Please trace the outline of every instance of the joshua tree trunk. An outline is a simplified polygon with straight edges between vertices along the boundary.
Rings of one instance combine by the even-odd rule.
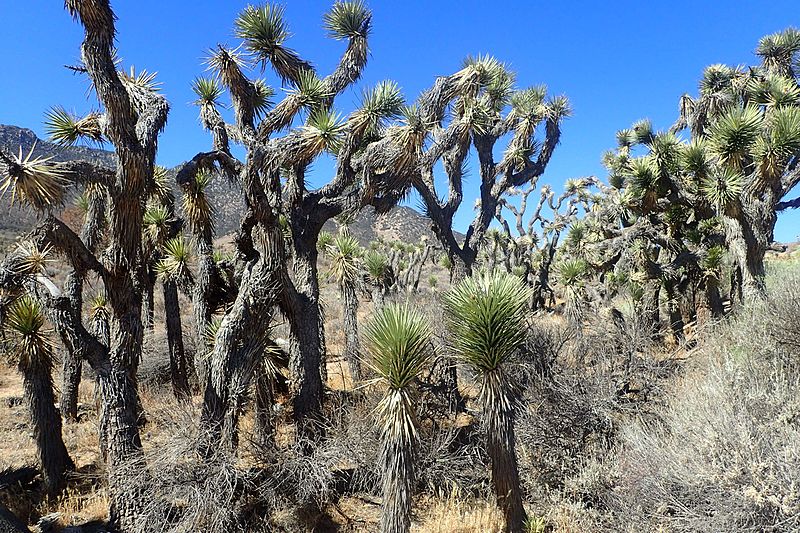
[[[379,283],[373,284],[371,293],[374,306],[374,310],[377,311],[383,308],[385,304],[385,300],[384,289],[382,285],[378,282]]]
[[[62,437],[62,424],[60,414],[56,408],[50,368],[39,362],[30,362],[26,368],[21,369],[23,373],[23,387],[26,400],[29,406],[33,427],[34,438],[36,442],[39,462],[42,470],[46,489],[49,494],[56,494],[63,486],[65,481],[64,474],[74,468],[73,462],[68,453]]]
[[[724,311],[722,299],[719,290],[719,282],[717,278],[713,276],[705,276],[701,282],[696,295],[696,316],[698,328],[705,326],[713,319],[721,317]]]
[[[678,295],[672,282],[668,282],[665,286],[667,299],[666,303],[668,312],[671,332],[676,343],[681,343],[684,339],[684,324],[683,317],[681,313],[680,306],[678,299]]]
[[[212,313],[209,306],[208,297],[211,289],[214,264],[213,259],[213,249],[210,235],[196,235],[196,242],[198,253],[198,272],[192,295],[193,310],[198,347],[196,351],[194,365],[197,373],[201,393],[205,389],[209,376],[209,371],[206,357],[207,353],[205,336],[207,329],[211,321]]]
[[[266,248],[254,264],[248,265],[243,275],[238,294],[232,306],[223,319],[216,336],[210,364],[208,384],[205,389],[201,420],[200,453],[211,456],[219,446],[229,449],[236,448],[238,423],[242,403],[249,387],[260,354],[242,344],[255,332],[262,331],[271,318],[270,310],[277,301],[281,270],[285,265],[283,250],[283,237],[279,228],[271,227],[264,240]]]
[[[392,435],[385,435],[381,452],[381,460],[383,475],[383,507],[381,515],[380,529],[381,533],[406,533],[410,530],[411,520],[412,499],[414,484],[414,437],[407,431],[400,431]],[[401,397],[393,403],[399,411],[409,411],[410,407],[400,391],[395,391],[390,393]],[[391,417],[395,420],[405,420],[410,418],[411,413],[398,413]]]
[[[737,218],[724,216],[723,221],[728,247],[741,274],[741,283],[742,297],[745,302],[762,300],[766,295],[764,256],[772,238],[772,230],[774,226],[775,212],[770,209],[756,214],[757,222],[741,212]]]
[[[294,254],[292,261],[293,287],[288,287],[287,313],[290,326],[289,345],[292,380],[292,395],[295,421],[300,421],[309,417],[314,418],[319,414],[322,405],[323,381],[325,366],[325,343],[324,326],[319,299],[319,285],[317,267],[318,254],[315,243],[298,243],[299,239],[295,239]]]
[[[522,533],[527,518],[522,501],[517,460],[515,452],[514,407],[508,389],[509,385],[504,377],[500,374],[501,370],[496,370],[484,376],[484,384],[487,401],[485,408],[487,427],[487,448],[491,461],[492,482],[498,505],[505,516],[505,533]]]
[[[180,309],[177,286],[174,280],[168,279],[163,281],[163,292],[167,335],[170,359],[170,372],[173,391],[176,397],[180,399],[188,398],[191,393],[188,377],[189,372],[184,349]]]
[[[355,287],[347,283],[342,286],[343,310],[343,323],[345,335],[345,357],[348,363],[352,379],[354,383],[361,381],[360,345],[358,336],[357,313],[359,303]]]

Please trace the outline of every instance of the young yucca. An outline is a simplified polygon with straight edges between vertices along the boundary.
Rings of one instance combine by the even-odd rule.
[[[360,353],[357,322],[358,298],[357,292],[362,278],[362,248],[354,237],[345,231],[338,234],[333,240],[327,251],[331,260],[330,264],[329,277],[335,280],[340,290],[343,303],[343,319],[345,335],[345,354],[353,381],[361,380]]]
[[[522,501],[515,447],[514,421],[517,395],[515,386],[506,368],[509,359],[524,342],[527,334],[526,314],[530,291],[519,278],[501,271],[493,274],[483,273],[462,280],[443,298],[452,351],[460,360],[474,370],[480,383],[480,399],[487,431],[487,450],[491,459],[492,481],[498,505],[504,514],[507,532],[522,532],[526,516]]]
[[[55,405],[52,377],[53,359],[53,347],[46,329],[43,311],[37,302],[28,295],[23,295],[14,302],[7,311],[4,327],[11,341],[11,355],[23,376],[23,386],[33,425],[33,431],[46,488],[51,494],[57,491],[63,486],[65,473],[75,467],[63,442],[61,416]]]
[[[384,503],[381,521],[381,532],[386,533],[403,533],[409,531],[414,479],[414,455],[417,436],[414,414],[414,403],[409,390],[411,382],[429,362],[431,329],[425,317],[407,305],[391,304],[377,312],[365,327],[364,340],[370,356],[370,365],[388,389],[378,408],[383,443],[381,455]]]

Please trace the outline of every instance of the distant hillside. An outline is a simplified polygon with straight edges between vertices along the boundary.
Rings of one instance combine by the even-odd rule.
[[[418,243],[424,236],[435,242],[429,221],[416,210],[406,207],[396,207],[386,214],[378,217],[371,208],[364,209],[350,225],[350,230],[363,245],[380,237],[388,241],[398,240],[410,243]],[[10,125],[0,125],[0,150],[17,155],[21,146],[24,156],[34,147],[34,155],[40,157],[52,157],[55,161],[86,160],[110,167],[115,166],[115,155],[111,151],[83,146],[62,147],[38,138],[32,130]],[[228,184],[225,180],[217,179],[211,185],[209,195],[216,212],[216,234],[221,237],[237,230],[243,208],[243,202],[237,188]],[[4,198],[5,203],[0,211],[0,231],[7,241],[19,234],[29,231],[36,223],[36,214],[17,205],[10,209],[6,208],[9,198]],[[337,223],[330,221],[325,226],[326,231],[337,232]]]

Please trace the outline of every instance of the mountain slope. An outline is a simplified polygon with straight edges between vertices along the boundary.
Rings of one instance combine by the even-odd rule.
[[[377,216],[371,208],[364,209],[350,225],[350,230],[364,246],[379,237],[389,241],[397,240],[409,243],[417,243],[424,237],[435,243],[428,219],[414,209],[400,206],[381,216]],[[21,147],[24,157],[33,147],[33,155],[39,157],[52,157],[54,161],[84,160],[110,167],[115,165],[115,153],[106,150],[84,146],[62,147],[38,138],[32,130],[10,125],[0,125],[0,148],[7,153],[18,154]],[[237,230],[243,208],[243,202],[237,188],[220,179],[215,179],[210,187],[209,195],[215,210],[216,234],[221,237]],[[16,204],[12,209],[0,208],[0,231],[8,240],[32,229],[36,222],[36,213]],[[325,227],[325,231],[336,232],[338,225],[335,221],[329,221]],[[6,197],[3,201],[7,202],[11,199]]]

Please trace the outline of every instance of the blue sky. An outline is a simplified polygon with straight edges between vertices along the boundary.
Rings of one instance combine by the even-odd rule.
[[[374,31],[370,42],[371,56],[362,82],[338,98],[337,107],[346,112],[356,105],[361,89],[384,79],[395,79],[410,101],[438,76],[453,73],[467,54],[490,53],[516,69],[520,86],[546,83],[553,93],[566,93],[574,108],[574,116],[565,123],[561,142],[542,181],[558,185],[568,178],[593,174],[605,176],[599,157],[614,144],[614,132],[641,118],[649,117],[657,128],[667,128],[676,118],[678,97],[685,92],[694,94],[703,68],[712,63],[744,64],[757,62],[752,53],[760,36],[800,23],[796,0],[736,1],[547,1],[408,0],[404,2],[372,1]],[[139,0],[113,3],[118,16],[118,46],[125,65],[155,71],[172,106],[168,126],[160,141],[159,163],[172,167],[210,145],[209,136],[199,128],[189,83],[204,70],[205,50],[218,43],[235,44],[231,23],[247,2],[200,0],[190,2]],[[0,93],[0,123],[26,126],[43,136],[43,113],[56,103],[81,114],[97,105],[86,97],[87,82],[62,67],[77,62],[82,31],[57,2],[0,0],[4,21],[0,47],[6,51]],[[330,1],[294,0],[286,3],[286,14],[293,36],[288,43],[325,73],[333,68],[345,44],[327,38],[320,24]],[[780,216],[775,239],[792,241],[800,236],[800,210]],[[464,204],[455,223],[462,230],[472,218],[472,201],[478,192],[475,176],[466,183]],[[316,166],[315,180],[325,180],[330,166],[324,161]],[[267,82],[278,87],[278,81],[268,71]]]

